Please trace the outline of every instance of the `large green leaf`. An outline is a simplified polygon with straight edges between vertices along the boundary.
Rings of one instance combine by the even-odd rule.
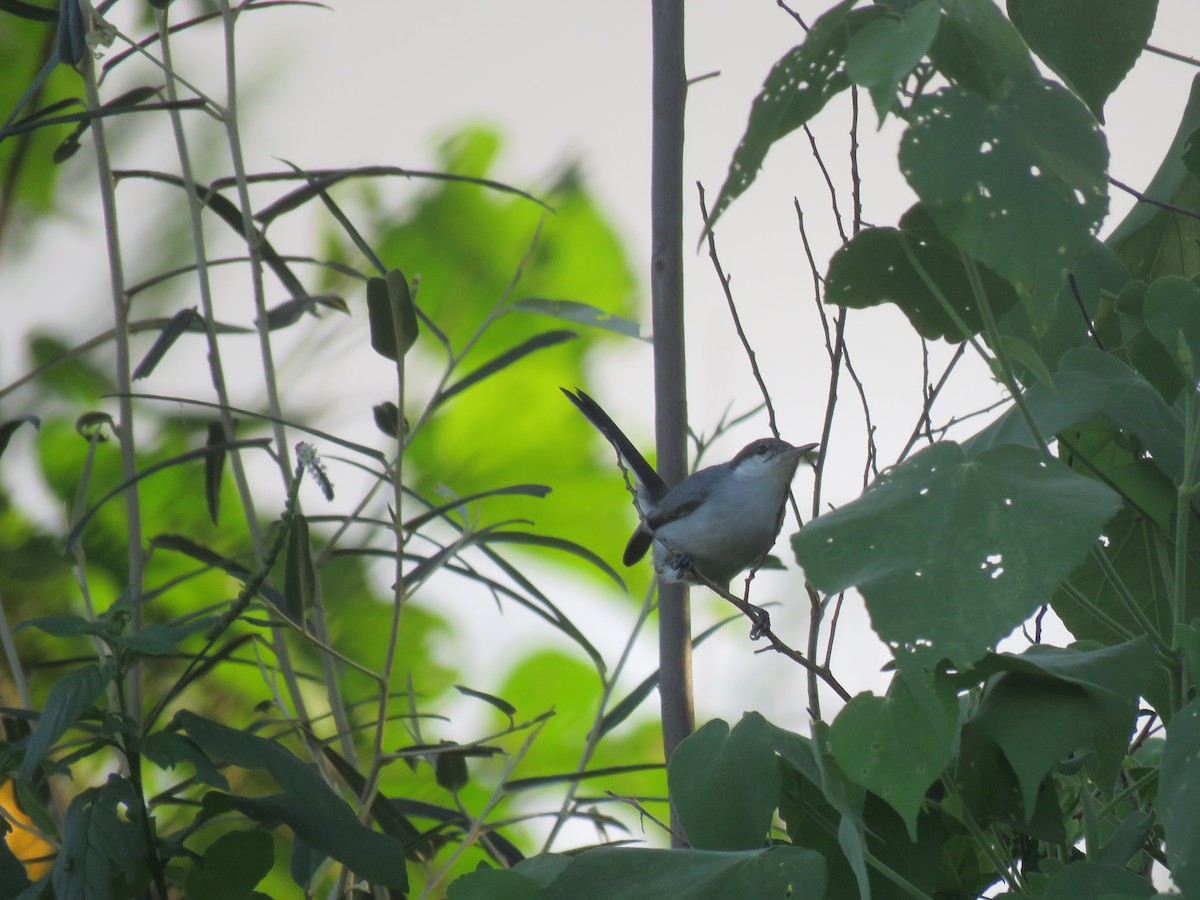
[[[839,249],[831,259],[826,284],[826,302],[860,309],[890,302],[898,306],[921,337],[959,342],[968,337],[938,299],[939,293],[972,334],[983,329],[983,319],[973,296],[960,251],[938,231],[926,210],[918,203],[902,216],[898,228],[866,228]],[[984,291],[994,315],[1002,315],[1018,303],[1012,286],[982,265],[979,269]]]
[[[941,0],[945,15],[930,54],[937,69],[957,86],[992,99],[1015,77],[1032,77],[1036,75],[1035,64],[1022,38],[992,0]]]
[[[819,854],[803,848],[783,845],[762,849],[728,852],[693,850],[656,850],[632,848],[600,848],[583,853],[573,859],[545,890],[546,900],[661,900],[668,897],[678,900],[743,900],[747,898],[791,898],[795,900],[817,900],[824,896],[826,863]],[[463,894],[463,898],[491,896],[479,894]]]
[[[1189,276],[1200,269],[1200,220],[1150,203],[1137,203],[1107,238],[1106,242],[1123,260],[1135,278],[1148,282],[1165,275]],[[1200,179],[1188,172],[1183,159],[1188,140],[1200,125],[1200,75],[1193,79],[1189,97],[1173,140],[1149,185],[1142,192],[1147,199],[1186,209],[1200,208]]]
[[[1194,699],[1173,716],[1167,726],[1167,738],[1162,760],[1158,793],[1161,817],[1166,835],[1167,856],[1173,881],[1184,895],[1190,896],[1200,892],[1200,699]]]
[[[869,24],[886,16],[885,10],[878,6],[852,10],[857,0],[842,0],[813,23],[803,43],[790,51],[774,65],[752,107],[744,134],[736,149],[725,180],[712,207],[709,223],[710,227],[737,197],[744,193],[754,181],[770,148],[774,143],[802,126],[818,113],[832,97],[850,85],[842,60],[848,44],[854,35]]]
[[[830,729],[830,748],[845,774],[891,805],[902,818],[913,843],[917,840],[917,818],[929,787],[938,780],[951,758],[952,744],[957,730],[958,704],[952,692],[942,698],[940,707],[933,710],[918,701],[901,675],[893,679],[886,697],[877,697],[867,693],[859,694],[839,712]]]
[[[1042,896],[1051,900],[1126,900],[1138,900],[1163,895],[1157,894],[1150,880],[1120,867],[1088,861],[1075,861],[1057,872],[1046,882]]]
[[[680,744],[670,759],[668,776],[671,798],[691,846],[707,850],[742,850],[761,847],[769,830],[774,812],[779,803],[780,775],[773,748],[773,734],[760,714],[750,712],[731,730],[723,720],[710,721]]]
[[[1031,47],[1085,102],[1099,121],[1104,122],[1103,108],[1107,99],[1128,73],[1141,53],[1152,30],[1157,10],[1157,0],[1008,0],[1007,7],[1011,20]]]
[[[872,22],[852,36],[846,49],[846,74],[853,83],[868,87],[880,121],[896,108],[899,99],[898,89],[929,50],[937,33],[942,14],[935,0],[922,0],[906,11],[902,19],[882,18]]]
[[[1090,247],[1092,236],[1107,212],[1106,173],[1108,154],[1105,140],[1085,107],[1065,89],[1035,78],[1014,79],[995,99],[950,86],[913,103],[913,123],[903,137],[900,155],[901,169],[942,233],[963,250],[1014,284],[1037,331],[1051,319],[1064,271],[1075,265]]]
[[[266,770],[286,793],[252,798],[230,794],[222,795],[227,803],[260,822],[284,821],[312,847],[343,863],[358,875],[376,884],[405,890],[407,885],[403,843],[363,826],[347,803],[331,790],[312,765],[304,763],[280,743],[229,727],[186,711],[180,711],[175,720],[208,756],[244,768]]]
[[[909,646],[926,644],[961,668],[971,664],[1051,597],[1056,585],[1074,569],[1121,503],[1114,491],[1028,449],[1003,445],[968,459],[958,444],[943,442],[928,448],[880,477],[859,499],[815,520],[792,538],[797,559],[816,587],[831,594],[857,586],[865,598],[875,631],[888,643]]]
[[[1138,697],[1149,686],[1154,659],[1147,639],[1116,646],[1089,651],[1033,646],[1019,657],[1005,655],[991,657],[981,671],[1001,670],[990,682],[972,722],[1003,751],[1021,786],[1026,817],[1033,817],[1040,784],[1048,773],[1068,756],[1077,751],[1092,754],[1094,781],[1106,792],[1113,785],[1125,755],[1137,710]]]
[[[1190,382],[1195,384],[1200,366],[1200,286],[1181,276],[1165,276],[1156,280],[1149,286],[1144,303],[1144,315],[1147,328],[1162,345]]]

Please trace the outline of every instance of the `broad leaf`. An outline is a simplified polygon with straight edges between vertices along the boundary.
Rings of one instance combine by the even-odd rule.
[[[1200,270],[1200,220],[1145,202],[1136,204],[1105,241],[1123,260],[1134,277],[1148,283],[1163,275],[1186,275]],[[1193,78],[1190,94],[1174,138],[1153,178],[1142,192],[1147,199],[1186,209],[1200,208],[1200,179],[1188,172],[1182,159],[1188,140],[1200,125],[1200,76]]]
[[[826,285],[826,302],[854,308],[864,308],[890,302],[898,306],[921,337],[959,342],[967,338],[954,316],[973,334],[983,330],[983,319],[973,296],[960,250],[938,231],[926,210],[918,203],[902,216],[898,228],[869,228],[862,231],[836,252],[830,262]],[[982,265],[979,269],[984,291],[993,313],[999,316],[1018,304],[1014,288]],[[937,294],[947,302],[954,314],[947,312]]]
[[[942,698],[941,706],[933,711],[916,699],[902,675],[893,679],[886,697],[877,697],[867,693],[859,694],[839,712],[830,729],[830,748],[846,776],[867,788],[894,808],[904,821],[911,840],[917,842],[916,823],[927,790],[941,775],[951,758],[952,744],[957,731],[958,705],[952,692]]]
[[[1037,332],[1050,321],[1065,269],[1072,268],[1090,247],[1092,236],[1107,212],[1106,171],[1108,156],[1105,140],[1084,106],[1063,88],[1031,77],[1013,81],[993,100],[953,86],[921,98],[913,104],[913,123],[902,138],[900,168],[940,230],[951,241],[1016,287]],[[1025,212],[1037,208],[1037,217]]]
[[[1156,280],[1150,285],[1145,297],[1144,314],[1146,326],[1166,350],[1190,382],[1195,383],[1200,369],[1200,288],[1190,280],[1179,276],[1165,276]]]
[[[871,22],[850,39],[845,55],[847,76],[855,84],[866,86],[870,91],[880,122],[898,105],[898,89],[929,50],[937,33],[942,14],[935,0],[922,0],[906,12],[902,19],[881,18]]]
[[[1108,488],[1022,447],[1002,446],[968,459],[959,445],[947,441],[928,448],[877,479],[859,499],[817,519],[792,538],[797,560],[818,589],[833,594],[856,585],[864,596],[874,629],[887,643],[911,646],[926,644],[961,668],[970,665],[1051,597],[1056,585],[1076,567],[1120,504],[1120,498]]]
[[[745,132],[735,151],[727,176],[713,205],[708,224],[709,229],[733,201],[748,189],[755,179],[769,150],[774,143],[802,126],[820,111],[832,97],[850,85],[843,64],[843,56],[851,37],[868,24],[885,16],[886,12],[879,7],[852,10],[857,0],[843,0],[815,21],[802,44],[794,48],[774,65],[752,106]]]
[[[992,99],[1000,93],[1012,79],[1034,77],[1037,73],[1034,62],[1022,38],[992,0],[943,0],[941,5],[946,13],[931,51],[931,56],[937,69],[959,87]]]
[[[1168,721],[1166,744],[1162,759],[1158,793],[1161,817],[1166,836],[1167,857],[1173,882],[1185,896],[1200,892],[1200,699],[1194,699]]]
[[[779,803],[780,775],[773,748],[773,736],[764,719],[758,713],[749,713],[730,731],[724,720],[712,720],[683,741],[676,749],[669,762],[668,781],[672,802],[677,811],[690,845],[699,849],[724,850],[741,850],[761,847],[768,833],[774,812]]]
[[[1035,52],[1083,99],[1097,119],[1103,123],[1104,103],[1133,67],[1153,29],[1158,0],[1008,0],[1007,7],[1012,22]]]

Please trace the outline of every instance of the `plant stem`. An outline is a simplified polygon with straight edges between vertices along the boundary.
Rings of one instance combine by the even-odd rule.
[[[101,203],[104,221],[114,325],[115,369],[119,413],[117,431],[123,478],[127,483],[136,478],[137,468],[133,407],[131,392],[131,357],[128,326],[129,321],[114,183],[102,116],[92,120],[89,126],[95,147]],[[144,555],[139,490],[136,483],[130,483],[125,492],[128,588],[132,612],[129,632],[134,635],[140,630],[143,614]],[[85,53],[81,62],[88,110],[97,111],[101,106],[95,79],[95,63],[90,53]],[[128,704],[135,719],[140,720],[142,695],[140,666],[135,666],[129,673]]]

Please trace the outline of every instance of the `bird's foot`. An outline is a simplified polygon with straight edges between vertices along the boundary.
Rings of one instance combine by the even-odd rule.
[[[748,604],[748,608],[753,611],[751,618],[754,623],[749,634],[750,640],[757,640],[766,634],[771,630],[771,623],[770,616],[766,609],[756,606],[752,604]]]

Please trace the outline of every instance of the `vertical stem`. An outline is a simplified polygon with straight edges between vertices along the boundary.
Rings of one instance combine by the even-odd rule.
[[[143,612],[144,557],[139,489],[135,479],[137,470],[132,397],[130,351],[128,326],[129,318],[128,300],[126,296],[113,176],[104,132],[104,118],[97,117],[89,124],[95,148],[110,276],[110,290],[113,309],[115,360],[115,379],[118,401],[118,433],[123,479],[130,485],[124,492],[128,549],[128,588],[132,610],[130,634],[140,631]],[[94,111],[101,107],[96,85],[94,60],[89,52],[84,54],[81,64],[88,109]],[[128,695],[129,713],[140,722],[142,700],[141,667],[136,665],[129,672]]]
[[[291,480],[290,459],[279,400],[270,338],[264,285],[260,235],[254,224],[239,131],[235,39],[236,14],[231,8],[228,0],[219,0],[224,32],[226,80],[225,114],[223,118],[235,177],[244,235],[248,248],[256,313],[255,326],[258,334],[268,408],[272,416],[276,453],[285,489],[290,487]],[[306,724],[309,718],[284,635],[280,629],[272,629],[272,644],[298,717]]]
[[[686,473],[686,427],[687,419],[684,340],[682,266],[683,153],[686,76],[684,61],[684,6],[681,0],[653,0],[651,9],[653,53],[653,99],[651,201],[652,228],[651,277],[658,468],[668,485],[679,482]],[[665,754],[668,760],[676,747],[694,728],[691,682],[690,610],[687,589],[681,584],[660,584],[659,616],[660,692]],[[672,833],[680,833],[675,813],[672,809]]]

